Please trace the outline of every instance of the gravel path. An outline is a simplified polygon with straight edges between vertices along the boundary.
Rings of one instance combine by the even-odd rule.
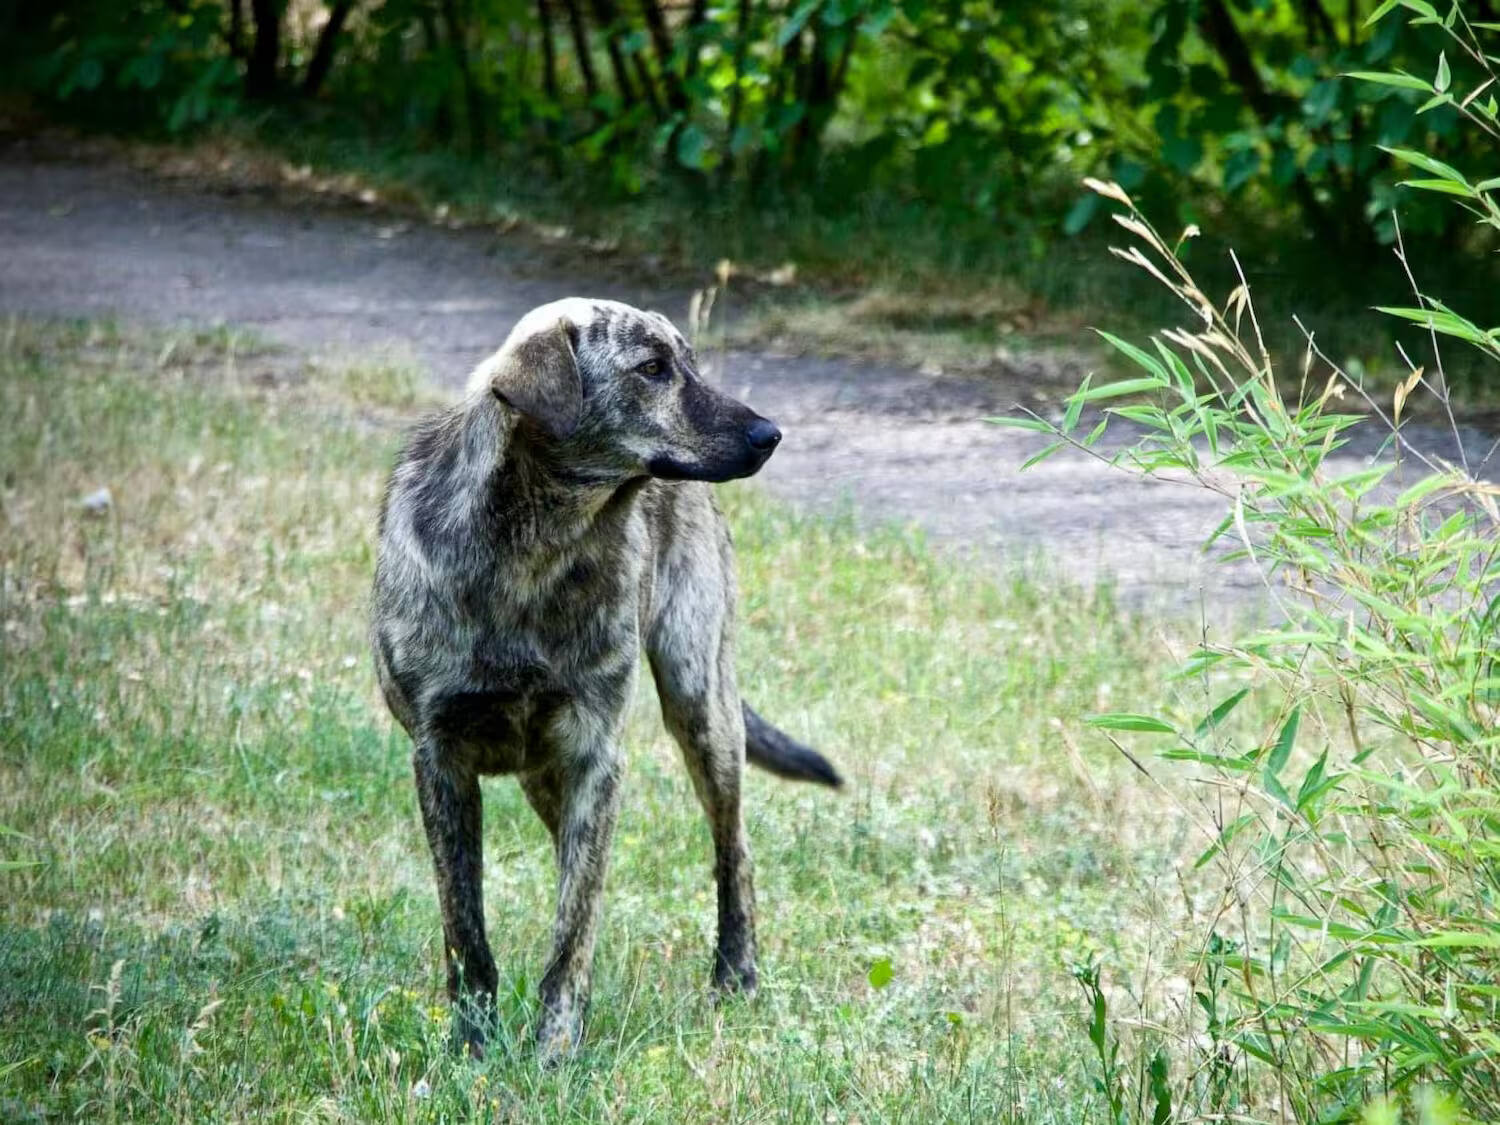
[[[624,299],[686,318],[687,294],[605,263],[587,276],[560,276],[555,258],[525,236],[415,225],[375,214],[168,186],[111,163],[43,160],[21,145],[0,149],[0,312],[52,315],[112,315],[152,323],[223,323],[249,326],[270,339],[319,356],[389,350],[416,359],[442,385],[455,386],[522,313],[538,303],[574,293]],[[721,359],[724,385],[781,424],[786,440],[760,478],[771,492],[815,509],[852,503],[863,520],[916,521],[934,537],[996,562],[1030,558],[1084,582],[1113,579],[1129,604],[1187,609],[1259,602],[1254,575],[1204,564],[1196,548],[1222,512],[1214,500],[1182,486],[1136,482],[1083,457],[1060,455],[1021,475],[1016,469],[1041,443],[1034,436],[978,422],[1028,396],[1038,372],[980,382],[836,360],[732,351]],[[1487,443],[1477,431],[1464,437],[1481,450]],[[1436,431],[1432,443],[1452,444]]]

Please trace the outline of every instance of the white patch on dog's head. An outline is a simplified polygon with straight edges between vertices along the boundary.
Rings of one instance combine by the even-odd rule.
[[[488,393],[493,374],[507,352],[519,342],[552,329],[564,319],[585,336],[590,325],[600,318],[646,317],[645,313],[634,307],[614,300],[578,297],[566,297],[534,308],[518,320],[500,347],[476,367],[467,380],[466,395]]]

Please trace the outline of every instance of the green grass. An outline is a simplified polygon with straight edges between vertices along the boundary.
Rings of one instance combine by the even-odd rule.
[[[708,837],[689,784],[643,687],[629,731],[629,775],[612,864],[590,1022],[578,1061],[544,1073],[528,1045],[554,892],[550,844],[509,779],[486,783],[486,910],[501,972],[501,1036],[483,1065],[449,1055],[436,903],[403,741],[379,703],[363,640],[374,512],[408,390],[349,398],[349,378],[244,379],[237,357],[255,343],[224,336],[158,338],[104,325],[8,322],[0,338],[0,826],[0,1120],[195,1121],[1087,1121],[1103,1114],[1091,1073],[1085,1006],[1068,966],[1095,955],[1148,978],[1174,939],[1175,862],[1192,848],[1187,825],[1125,762],[1066,737],[1079,715],[1157,694],[1169,656],[1152,630],[1099,594],[974,575],[896,528],[864,537],[849,524],[792,517],[749,486],[724,490],[741,562],[743,689],[761,710],[838,761],[851,781],[841,796],[754,775],[748,783],[748,827],[757,862],[763,989],[757,1000],[715,1009],[706,990],[714,916]],[[114,505],[90,516],[78,499],[105,485]]]

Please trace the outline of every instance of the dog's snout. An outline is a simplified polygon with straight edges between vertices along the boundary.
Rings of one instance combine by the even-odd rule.
[[[758,418],[747,426],[745,433],[746,441],[753,450],[764,453],[770,453],[779,443],[782,436],[781,432],[775,424],[767,419]]]

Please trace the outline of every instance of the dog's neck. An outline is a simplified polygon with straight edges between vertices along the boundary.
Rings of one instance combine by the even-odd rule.
[[[466,466],[463,477],[477,486],[474,515],[488,530],[492,539],[519,553],[552,553],[577,542],[628,513],[648,477],[623,477],[616,471],[561,456],[556,447],[531,431],[489,394],[471,404],[466,414],[462,441]]]

